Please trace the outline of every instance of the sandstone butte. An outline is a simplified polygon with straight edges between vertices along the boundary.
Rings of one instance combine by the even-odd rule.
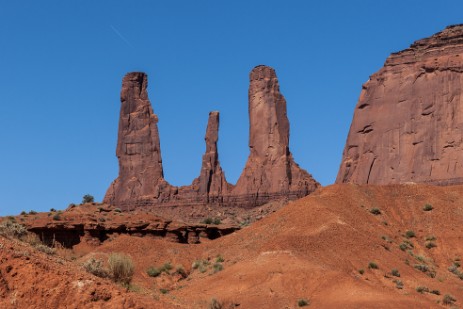
[[[413,182],[445,185],[463,183],[462,133],[463,127],[463,99],[461,95],[463,84],[463,25],[454,25],[428,38],[418,40],[405,50],[390,55],[381,69],[364,84],[356,107],[344,150],[341,165],[335,183],[382,184]]]
[[[139,72],[128,73],[123,79],[121,94],[121,106],[116,153],[119,163],[119,176],[113,182],[108,189],[103,202],[125,209],[154,206],[211,205],[254,207],[278,199],[296,199],[307,195],[317,189],[320,185],[312,176],[296,164],[289,149],[289,122],[287,117],[285,97],[280,93],[278,80],[274,69],[263,65],[254,68],[250,74],[249,99],[249,112],[250,126],[249,143],[250,153],[245,167],[236,185],[229,184],[220,165],[217,145],[219,124],[219,112],[210,112],[205,138],[206,148],[199,177],[193,180],[191,185],[178,187],[172,186],[164,179],[159,134],[157,125],[158,119],[154,113],[147,92],[147,74]]]

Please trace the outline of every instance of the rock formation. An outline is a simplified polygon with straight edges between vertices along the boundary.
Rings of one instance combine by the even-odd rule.
[[[104,199],[105,203],[116,205],[126,208],[132,205],[139,205],[140,201],[153,198],[161,200],[171,194],[172,188],[163,178],[163,171],[159,135],[157,126],[158,118],[154,113],[147,94],[147,75],[139,72],[134,72],[126,75],[123,80],[121,94],[121,106],[116,153],[119,163],[119,176],[110,186]]]
[[[369,81],[364,84],[354,114],[336,183],[380,184],[418,182],[437,184],[448,184],[463,183],[463,159],[461,155],[463,150],[463,99],[461,95],[463,87],[463,25],[451,26],[428,38],[417,41],[407,49],[391,55],[386,61],[384,67],[370,77]]]
[[[293,199],[305,196],[316,189],[320,185],[309,174],[295,163],[289,150],[289,123],[286,113],[286,101],[279,91],[279,86],[274,69],[264,66],[258,66],[252,70],[250,77],[251,81],[249,92],[250,139],[249,144],[251,152],[244,170],[236,186],[227,183],[224,172],[220,166],[217,146],[219,122],[219,112],[210,112],[205,138],[207,150],[203,156],[200,174],[189,186],[175,187],[164,181],[159,136],[157,125],[158,118],[153,112],[147,93],[147,76],[143,73],[129,73],[123,79],[121,95],[121,108],[116,155],[119,161],[119,177],[110,185],[103,202],[126,209],[147,206],[177,206],[201,204],[249,207],[257,206],[276,199]]]
[[[302,197],[307,195],[316,189],[319,185],[309,174],[295,163],[289,148],[289,122],[287,117],[286,102],[279,89],[279,83],[274,69],[270,67],[261,65],[254,68],[250,74],[250,84],[248,93],[250,126],[249,141],[250,154],[245,167],[232,193],[231,202],[233,199],[242,200],[245,196],[248,204],[258,205],[279,197],[287,197],[291,199]]]
[[[227,183],[224,172],[223,172],[218,159],[218,151],[217,147],[219,123],[219,112],[215,111],[209,113],[208,125],[207,126],[205,138],[206,146],[206,151],[202,158],[202,165],[200,173],[200,176],[193,181],[192,186],[200,197],[203,197],[203,201],[207,203],[215,203],[222,204],[224,196],[228,195],[230,184]]]

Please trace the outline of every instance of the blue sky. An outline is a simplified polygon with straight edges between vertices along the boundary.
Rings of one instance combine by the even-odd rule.
[[[270,65],[276,69],[282,92],[286,98],[291,128],[290,147],[297,162],[325,186],[334,182],[356,102],[363,82],[381,67],[389,54],[406,48],[414,41],[431,35],[451,24],[463,23],[463,1],[447,1],[259,1],[115,1],[22,1],[13,1],[0,1],[0,116],[2,145],[0,149],[0,215],[15,214],[23,210],[47,211],[51,208],[64,209],[70,203],[79,203],[85,193],[93,194],[99,202],[118,171],[115,150],[119,110],[119,95],[122,76],[129,71],[145,71],[149,78],[149,96],[158,117],[165,177],[173,185],[187,185],[198,175],[204,150],[204,134],[209,110],[219,110],[221,114],[219,150],[221,163],[230,182],[236,182],[248,156],[248,126],[247,103],[248,74],[253,67],[260,64]]]

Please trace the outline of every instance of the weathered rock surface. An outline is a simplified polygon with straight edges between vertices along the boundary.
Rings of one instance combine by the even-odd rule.
[[[384,67],[370,77],[369,81],[364,84],[356,108],[344,152],[336,183],[381,184],[411,182],[421,182],[437,184],[448,184],[463,183],[462,135],[463,131],[463,102],[461,94],[463,86],[463,25],[451,26],[428,38],[417,41],[407,49],[391,55],[386,61]]]
[[[227,183],[226,179],[218,158],[218,151],[217,144],[218,140],[219,118],[219,112],[215,111],[209,113],[208,123],[205,137],[206,147],[206,151],[202,158],[202,164],[200,176],[193,181],[192,186],[199,196],[203,197],[203,201],[207,203],[223,203],[223,197],[228,195],[231,185]]]
[[[161,155],[159,134],[157,125],[158,119],[154,113],[147,94],[147,75],[139,72],[134,72],[126,75],[123,80],[121,94],[121,106],[116,153],[119,163],[119,176],[110,186],[104,199],[105,203],[121,206],[125,208],[140,201],[153,198],[160,201],[169,197],[173,189],[164,179]]]
[[[103,202],[125,209],[157,205],[170,206],[179,206],[200,204],[249,207],[258,206],[277,199],[293,199],[305,196],[320,186],[309,174],[295,163],[289,150],[289,123],[286,113],[286,101],[279,91],[279,86],[274,69],[264,66],[258,66],[251,71],[249,95],[250,139],[249,144],[251,151],[247,164],[236,186],[227,183],[224,173],[220,165],[217,146],[219,123],[219,112],[210,112],[205,138],[206,150],[203,156],[200,174],[189,186],[174,187],[164,180],[159,135],[157,125],[158,118],[154,113],[147,95],[147,75],[137,72],[127,74],[123,80],[121,95],[121,109],[116,153],[119,161],[119,177],[110,185]]]
[[[239,201],[246,197],[246,203],[253,205],[258,205],[279,197],[286,197],[292,199],[305,196],[314,191],[319,185],[312,176],[296,164],[289,149],[289,122],[287,117],[286,100],[280,92],[278,80],[274,69],[270,67],[261,65],[254,68],[250,73],[249,100],[249,112],[250,126],[249,143],[250,153],[245,167],[232,193],[231,203],[235,197]]]

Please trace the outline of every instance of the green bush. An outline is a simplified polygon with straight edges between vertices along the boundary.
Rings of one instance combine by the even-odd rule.
[[[220,263],[216,263],[213,265],[214,273],[216,273],[223,270],[223,265]]]
[[[148,267],[147,274],[151,277],[155,277],[159,276],[162,272],[159,268],[154,267],[150,267],[149,269]]]
[[[396,277],[400,277],[400,273],[398,269],[392,269],[391,272],[392,275]]]
[[[408,238],[412,238],[416,236],[415,232],[411,230],[407,230],[405,233],[405,237]]]
[[[423,264],[416,264],[415,263],[414,268],[423,272],[427,272],[429,269],[429,267],[427,265]]]
[[[309,305],[309,301],[305,299],[300,299],[297,301],[298,307],[302,307],[307,306]]]
[[[423,211],[429,211],[433,210],[433,206],[430,204],[425,204],[423,208]]]
[[[358,270],[359,274],[363,275],[364,273],[364,269],[360,269]]]
[[[455,301],[456,303],[456,300],[452,295],[446,294],[443,299],[443,304],[446,305],[450,305],[454,304]]]
[[[213,219],[209,217],[205,219],[202,221],[202,223],[207,224],[212,224],[213,220]]]
[[[429,249],[437,247],[437,246],[434,242],[430,241],[428,242],[426,242],[425,245],[426,248]]]
[[[425,292],[429,292],[429,289],[427,287],[423,286],[418,286],[417,288],[416,286],[416,291],[419,293],[423,294]]]
[[[368,267],[370,269],[377,269],[379,268],[377,264],[374,262],[369,262]]]
[[[92,195],[88,194],[84,195],[82,200],[82,204],[91,203],[95,202],[94,201],[94,197]]]
[[[124,254],[118,253],[111,253],[108,258],[109,272],[111,276],[114,281],[122,284],[125,286],[129,286],[133,276],[134,272],[134,265],[132,259],[128,256]]]
[[[430,292],[431,294],[440,295],[440,291],[438,290],[431,290]]]

